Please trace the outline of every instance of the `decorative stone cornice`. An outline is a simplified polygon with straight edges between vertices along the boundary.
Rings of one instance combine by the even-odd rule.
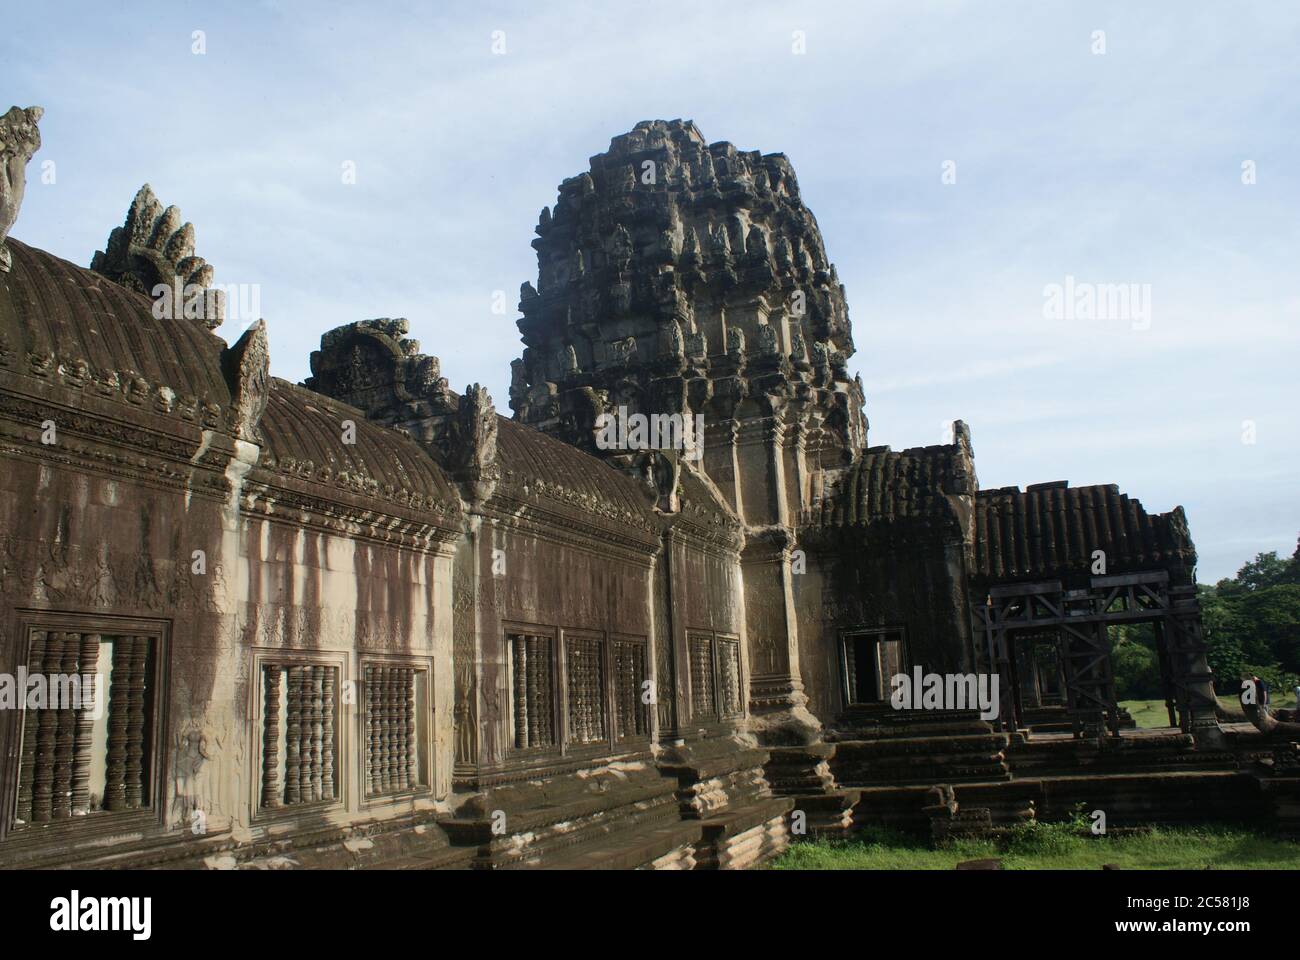
[[[457,511],[434,496],[421,494],[395,484],[384,483],[367,473],[345,469],[337,470],[327,464],[317,465],[312,459],[287,456],[277,458],[268,451],[264,451],[258,463],[260,469],[288,478],[310,483],[319,488],[334,490],[448,518],[457,516]],[[318,493],[318,498],[322,503],[330,499]]]
[[[247,513],[354,539],[435,553],[439,544],[456,542],[462,533],[459,523],[447,523],[445,513],[422,508],[413,508],[408,515],[376,512],[371,504],[360,500],[351,502],[323,494],[318,483],[296,483],[285,475],[268,475],[267,471],[255,470],[250,474],[250,481],[241,492],[241,508]],[[444,522],[431,522],[431,514]]]
[[[0,372],[27,377],[34,381],[143,409],[153,414],[174,418],[206,429],[227,430],[231,428],[230,412],[211,398],[177,393],[171,386],[149,380],[132,370],[94,369],[81,357],[60,357],[49,351],[26,352],[20,359],[5,336],[0,333]]]

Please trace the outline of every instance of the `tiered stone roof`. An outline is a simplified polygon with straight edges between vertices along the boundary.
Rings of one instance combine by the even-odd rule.
[[[986,582],[1064,578],[1091,575],[1095,551],[1104,551],[1106,574],[1118,574],[1162,568],[1189,581],[1197,558],[1181,506],[1165,514],[1149,514],[1138,500],[1121,493],[1115,484],[1069,487],[1066,481],[1032,485],[1023,490],[1011,487],[980,491],[977,495],[973,575]]]

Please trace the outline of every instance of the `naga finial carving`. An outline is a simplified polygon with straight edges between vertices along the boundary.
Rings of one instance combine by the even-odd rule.
[[[260,443],[258,424],[267,405],[270,387],[269,354],[265,320],[260,320],[245,332],[235,344],[222,352],[222,369],[232,394],[233,430],[236,437],[249,442]]]
[[[497,447],[497,415],[493,401],[487,389],[477,384],[470,384],[460,399],[459,407],[448,438],[447,461],[453,475],[467,485],[473,499],[481,503],[491,497],[500,476]]]
[[[26,181],[26,166],[41,144],[38,122],[43,115],[43,108],[35,106],[24,109],[13,105],[0,119],[0,272],[8,272],[11,266],[11,255],[4,245],[9,231],[16,221],[24,197]]]
[[[199,302],[202,306],[197,316],[210,330],[221,326],[225,313],[224,292],[210,289],[213,279],[213,268],[201,257],[195,256],[195,235],[193,225],[184,221],[177,206],[162,207],[149,184],[145,184],[136,195],[128,211],[124,225],[113,229],[104,250],[95,253],[90,268],[124,287],[153,298],[158,285],[179,291],[184,303]],[[177,304],[175,296],[169,292],[170,303]],[[183,314],[188,317],[193,315],[187,310]]]

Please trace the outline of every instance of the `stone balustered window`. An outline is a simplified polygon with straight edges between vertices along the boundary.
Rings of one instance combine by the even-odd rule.
[[[719,707],[721,716],[725,718],[737,717],[743,713],[740,650],[738,640],[718,637],[716,641],[716,648],[718,667]]]
[[[511,713],[513,728],[513,744],[516,749],[528,749],[555,746],[554,640],[551,636],[517,633],[511,633],[506,635],[510,665]]]
[[[692,716],[699,721],[720,721],[744,715],[744,691],[738,638],[703,632],[691,632],[688,637]]]
[[[603,644],[599,638],[565,635],[568,726],[569,742],[579,744],[598,742],[606,739],[606,709],[604,655]]]
[[[708,634],[688,634],[692,716],[701,719],[716,717],[716,707],[713,637]]]
[[[363,698],[364,716],[363,745],[365,756],[364,788],[367,798],[427,789],[429,783],[427,743],[429,708],[427,670],[407,665],[368,663],[363,668]]]
[[[18,729],[18,772],[12,829],[17,830],[104,813],[143,810],[153,807],[159,648],[162,630],[152,633],[114,633],[24,625],[26,654],[15,691]]]
[[[259,807],[271,809],[338,800],[338,723],[339,667],[334,665],[296,661],[262,662],[260,669],[262,772]]]
[[[649,736],[648,712],[642,698],[644,684],[646,679],[647,649],[645,641],[632,639],[618,638],[613,643],[613,661],[615,704],[615,735],[617,739],[641,738]]]

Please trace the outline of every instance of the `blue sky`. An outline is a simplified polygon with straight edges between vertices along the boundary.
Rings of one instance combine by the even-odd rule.
[[[16,237],[87,265],[144,181],[196,225],[198,252],[214,265],[219,283],[258,284],[277,376],[300,381],[322,331],[361,318],[403,315],[455,388],[481,381],[507,413],[508,362],[519,352],[513,307],[521,281],[536,280],[531,228],[559,184],[641,119],[694,118],[707,139],[789,156],[847,290],[874,442],[902,447],[941,442],[944,422],[959,417],[970,423],[982,485],[1115,482],[1155,512],[1185,506],[1206,581],[1230,574],[1261,549],[1291,553],[1300,527],[1300,164],[1300,5],[1255,2],[678,3],[309,4],[305,3],[25,3],[8,10],[0,45],[1,106],[41,104],[47,110]],[[1076,282],[1150,285],[1150,323],[1046,317],[1044,286]],[[499,289],[512,306],[505,317],[490,309]],[[54,160],[55,183],[39,182],[44,160]],[[192,53],[194,30],[205,32],[206,54]],[[343,162],[355,162],[356,183],[342,184]],[[944,161],[955,162],[956,183],[942,183]],[[492,53],[493,31],[504,32],[505,54]],[[806,53],[792,53],[794,31],[803,31]],[[1256,183],[1242,184],[1245,161],[1254,163]]]

